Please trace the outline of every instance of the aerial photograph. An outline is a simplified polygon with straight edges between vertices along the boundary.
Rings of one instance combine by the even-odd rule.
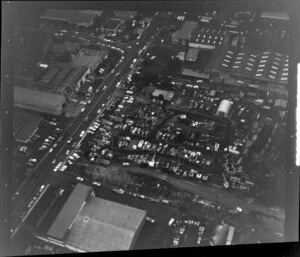
[[[286,162],[286,139],[288,123],[289,33],[289,16],[288,12],[196,9],[192,11],[165,9],[137,8],[128,9],[121,5],[101,6],[101,2],[78,5],[72,1],[59,4],[40,5],[26,22],[15,24],[12,32],[15,45],[13,59],[13,127],[10,237],[14,250],[13,255],[35,255],[193,247],[206,247],[285,242]]]

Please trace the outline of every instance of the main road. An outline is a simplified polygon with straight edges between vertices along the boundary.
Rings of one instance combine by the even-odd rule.
[[[89,125],[85,120],[86,116],[92,119],[97,116],[97,110],[107,103],[112,95],[116,90],[116,85],[118,81],[125,78],[128,73],[133,70],[129,67],[135,58],[138,59],[138,53],[141,48],[146,45],[149,47],[154,36],[156,34],[160,31],[160,24],[161,17],[157,14],[153,19],[149,27],[143,33],[139,41],[139,46],[136,46],[136,43],[129,49],[125,53],[126,55],[123,62],[116,68],[114,73],[107,76],[101,83],[106,86],[107,90],[100,90],[98,94],[94,97],[93,101],[79,117],[67,128],[68,136],[58,143],[58,145],[52,153],[46,153],[36,166],[22,189],[18,198],[13,203],[12,221],[13,223],[12,229],[13,231],[19,228],[22,224],[22,217],[27,209],[27,204],[33,197],[36,193],[41,185],[49,182],[56,175],[53,172],[52,160],[57,156],[64,156],[61,154],[66,151],[68,144],[68,139],[69,137],[80,139],[78,136],[81,130],[85,130]],[[104,43],[95,38],[89,38],[89,43],[97,45]],[[118,72],[119,76],[115,76]]]

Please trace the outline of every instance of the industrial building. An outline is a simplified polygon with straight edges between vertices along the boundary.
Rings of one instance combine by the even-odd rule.
[[[222,45],[225,41],[229,40],[229,35],[227,31],[225,30],[217,30],[205,27],[201,27],[196,29],[192,32],[189,44],[190,47],[206,49],[215,49],[215,47]]]
[[[48,68],[46,68],[38,81],[31,78],[16,76],[15,81],[15,106],[40,112],[58,115],[62,114],[63,105],[74,93],[80,89],[81,84],[85,82],[87,74],[91,73],[88,67],[83,66],[75,68],[71,66],[67,66],[63,68],[52,66]]]
[[[108,57],[108,51],[106,50],[98,50],[82,48],[76,55],[76,56],[73,57],[72,64],[73,67],[78,68],[83,66],[88,67],[92,72],[96,67],[96,66],[100,64],[102,61]]]
[[[63,89],[64,88],[68,88],[72,91],[74,91],[74,88],[77,92],[80,89],[81,83],[84,83],[88,74],[90,74],[90,69],[84,66],[80,66],[82,67],[74,68],[71,71],[64,80],[62,84]]]
[[[229,41],[229,33],[225,30],[219,30],[208,28],[203,26],[199,27],[197,22],[193,21],[186,21],[183,25],[180,30],[176,31],[172,37],[172,43],[175,44],[187,45],[192,48],[213,49],[221,45],[225,42]]]
[[[227,74],[233,77],[244,79],[243,78],[255,80],[277,84],[281,84],[285,85],[288,83],[289,61],[289,55],[280,53],[273,51],[262,51],[264,52],[255,51],[248,47],[242,49],[238,49],[231,46],[227,47],[221,47],[215,50],[211,57],[205,71],[209,72],[218,73],[226,75]]]
[[[289,19],[288,13],[284,12],[262,12],[261,14],[261,18],[269,19],[273,19],[282,20],[288,21]]]
[[[152,92],[152,95],[155,97],[159,97],[157,96],[162,95],[164,99],[164,100],[171,101],[174,96],[174,92],[164,90],[156,89]]]
[[[136,11],[131,11],[119,10],[115,10],[114,12],[113,10],[114,17],[125,20],[132,19],[133,19],[137,16],[138,12]]]
[[[227,100],[222,100],[220,103],[216,113],[216,115],[224,117],[228,117],[228,115],[230,111],[231,107],[233,103],[231,101]]]
[[[36,233],[35,236],[44,241],[64,247],[75,252],[91,252],[112,251],[127,250],[132,249],[146,218],[146,211],[138,209],[110,201],[95,197],[92,187],[82,184],[77,184],[73,191],[62,208],[52,224],[45,234]]]
[[[102,31],[105,32],[112,32],[116,33],[119,28],[124,24],[124,20],[112,18],[108,20],[102,27]]]
[[[102,11],[98,10],[70,10],[52,9],[48,9],[43,13],[40,18],[50,20],[66,22],[77,25],[77,26],[88,27],[92,25],[93,24],[96,17],[100,17],[102,15]]]
[[[45,75],[41,77],[40,81],[31,84],[31,88],[38,90],[61,95],[65,96],[66,99],[69,99],[74,92],[79,90],[81,83],[84,83],[86,79],[86,75],[90,73],[90,69],[84,66],[77,67],[67,66],[63,68],[55,67],[55,66],[49,68]],[[57,70],[58,68],[58,72],[56,72]],[[46,77],[47,79],[43,78]]]
[[[57,87],[58,86],[61,84],[68,75],[71,72],[72,68],[71,66],[67,66],[61,69],[60,70],[60,71],[55,77],[52,81],[51,84]]]
[[[198,54],[200,50],[199,48],[189,48],[188,52],[186,56],[186,60],[189,61],[193,61],[193,62],[197,60]]]
[[[40,82],[45,83],[50,83],[53,79],[58,73],[61,69],[57,67],[52,67],[54,68],[51,68],[41,77]]]
[[[14,116],[13,114],[14,122],[14,134],[13,132],[14,137],[17,142],[25,143],[29,143],[28,142],[38,129],[38,125],[39,125],[42,119],[43,118],[39,115],[35,113],[29,113],[21,111],[14,111]]]
[[[198,24],[197,22],[193,21],[185,21],[180,30],[177,31],[173,34],[172,39],[172,43],[175,44],[188,45],[190,41],[192,36],[192,32],[197,28]]]
[[[62,113],[65,100],[64,96],[60,95],[56,95],[51,93],[43,92],[26,88],[19,87],[15,86],[14,89],[14,106],[35,111],[40,112],[48,113],[50,114],[59,115]]]
[[[207,79],[205,80],[209,79],[209,74],[202,72],[195,71],[191,69],[184,68],[181,74],[182,76],[191,77],[202,79]]]

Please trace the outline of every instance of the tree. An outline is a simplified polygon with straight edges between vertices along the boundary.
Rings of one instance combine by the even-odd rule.
[[[182,65],[181,61],[177,58],[173,58],[175,59],[171,59],[167,66],[168,69],[174,72],[176,72],[180,70]]]
[[[140,166],[142,167],[140,168],[148,168],[149,167],[148,163],[144,162],[142,162]]]
[[[139,80],[139,75],[136,73],[134,73],[131,78],[133,83],[137,83]]]
[[[159,94],[158,97],[159,102],[160,101],[164,101],[164,97],[163,94]]]

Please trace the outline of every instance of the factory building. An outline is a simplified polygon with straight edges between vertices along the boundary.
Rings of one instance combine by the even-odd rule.
[[[114,17],[125,20],[133,19],[137,16],[138,12],[136,11],[115,10],[114,12],[113,10]]]
[[[91,26],[94,22],[96,18],[101,16],[103,11],[97,10],[72,10],[52,9],[47,9],[41,16],[40,18],[43,19],[57,21],[66,22],[72,24],[83,27],[87,27]]]
[[[288,21],[289,19],[289,17],[287,13],[285,12],[262,12],[261,14],[261,18],[277,20],[281,20]]]
[[[15,86],[14,89],[14,106],[35,111],[40,112],[47,113],[55,115],[59,115],[62,113],[65,100],[64,96],[45,92],[43,92],[31,89]]]
[[[86,75],[90,74],[90,69],[84,66],[76,68],[75,69],[74,67],[64,80],[62,84],[62,87],[65,88],[70,88],[71,90],[75,89],[77,92],[80,88],[82,82],[83,84],[86,80]]]
[[[129,206],[106,200],[96,197],[91,187],[83,184],[77,184],[73,191],[48,230],[44,233],[40,231],[34,235],[39,239],[63,247],[75,252],[92,252],[113,251],[128,250],[132,249],[141,230],[145,221],[146,216],[146,212]]]
[[[116,33],[120,27],[124,24],[124,20],[120,19],[112,18],[110,19],[103,25],[101,29],[103,33],[104,32],[114,32],[116,35]]]
[[[195,29],[192,33],[191,38],[189,43],[189,47],[199,48],[206,49],[214,49],[219,46],[223,44],[225,42],[229,41],[229,33],[225,30],[217,30],[204,27],[203,27]]]
[[[175,32],[172,37],[172,43],[175,44],[188,45],[192,37],[192,32],[197,28],[198,24],[197,22],[193,21],[187,21],[182,25],[181,29]]]
[[[41,76],[39,81],[27,80],[19,77],[16,79],[15,94],[15,106],[40,112],[58,115],[62,113],[64,103],[70,99],[74,92],[80,89],[81,84],[85,82],[87,74],[90,74],[90,69],[84,66],[74,68],[70,66],[67,66],[63,68],[55,67],[51,67],[45,70]]]
[[[230,111],[231,107],[233,103],[231,101],[227,100],[222,100],[220,103],[216,113],[217,116],[228,117],[228,115]]]
[[[78,68],[84,66],[88,67],[92,72],[102,61],[108,57],[108,51],[106,50],[99,50],[83,48],[75,55],[77,56],[73,56],[72,65],[72,67]]]
[[[246,79],[254,81],[260,81],[264,83],[284,85],[288,84],[289,62],[289,55],[272,51],[255,51],[248,47],[240,49],[230,46],[222,46],[214,51],[206,68],[206,72],[220,74],[226,77],[238,78],[238,80],[242,80]]]
[[[15,110],[14,112],[13,119],[14,117],[13,124],[14,130],[13,134],[16,141],[19,142],[27,144],[28,142],[38,129],[38,127],[42,119],[41,115],[34,113],[30,113],[22,111],[19,111]]]
[[[61,84],[68,75],[71,72],[72,68],[71,66],[67,66],[63,68],[62,68],[58,74],[56,76],[51,83],[52,84],[57,87]]]
[[[54,68],[51,68],[41,77],[40,82],[45,83],[50,83],[53,79],[58,73],[61,69],[57,67],[52,67]]]
[[[200,50],[201,49],[195,48],[189,48],[188,52],[186,56],[186,60],[189,61],[193,61],[193,62],[197,60],[198,54]]]

